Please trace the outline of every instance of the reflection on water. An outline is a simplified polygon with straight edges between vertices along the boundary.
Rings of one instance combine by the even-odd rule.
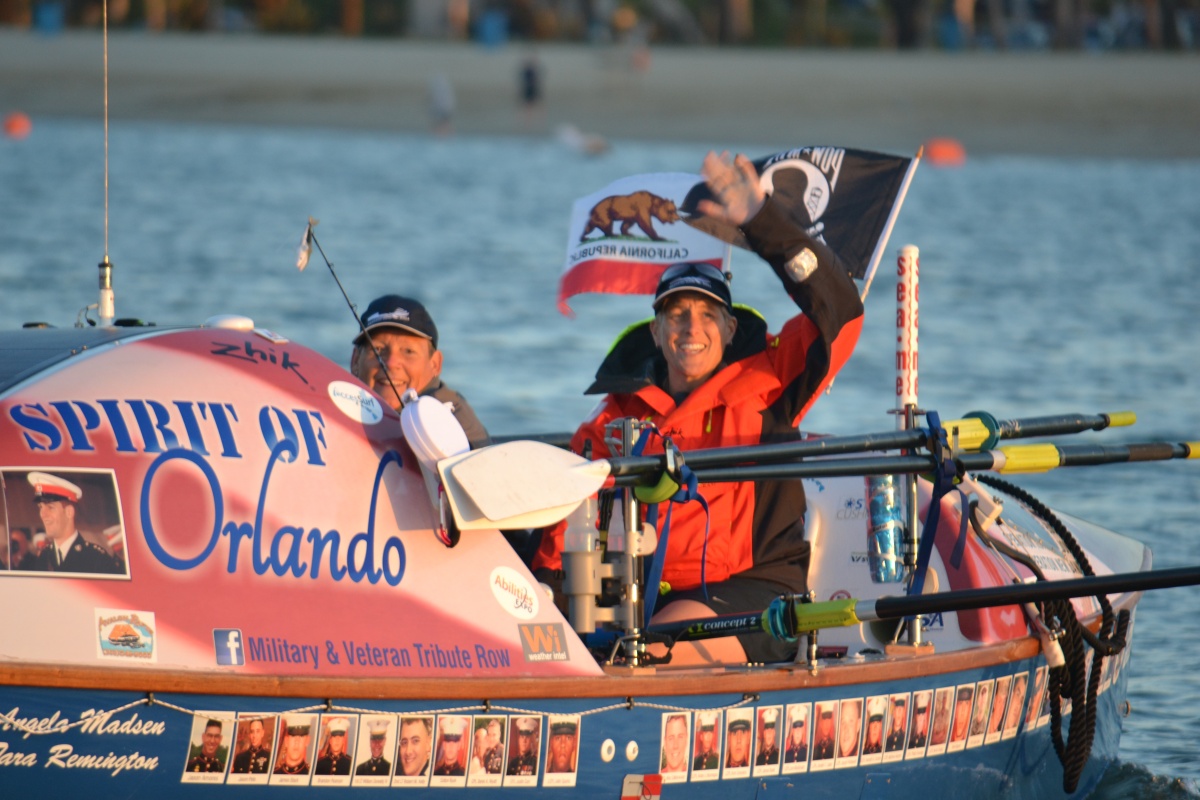
[[[383,292],[412,293],[427,302],[441,330],[448,382],[465,393],[494,434],[571,430],[595,402],[580,394],[614,335],[649,312],[648,298],[582,296],[572,302],[579,316],[570,321],[556,312],[555,295],[571,201],[624,175],[655,171],[695,171],[704,153],[694,147],[618,142],[610,154],[589,160],[551,141],[354,135],[295,130],[119,125],[111,134],[111,240],[119,316],[169,323],[196,323],[215,313],[240,313],[345,364],[355,324],[318,252],[304,274],[293,267],[306,217],[319,218],[318,238],[350,297],[361,306]],[[1069,412],[1138,411],[1137,428],[1105,434],[1107,442],[1199,439],[1200,292],[1195,291],[1195,253],[1200,251],[1200,162],[1113,162],[1001,158],[970,161],[964,169],[919,171],[868,303],[868,317],[856,355],[806,421],[805,428],[841,434],[892,428],[894,253],[906,242],[922,247],[921,404],[951,416],[983,408],[1002,418]],[[70,326],[83,306],[95,301],[96,264],[104,253],[102,133],[94,124],[41,122],[25,141],[0,140],[0,311],[7,327],[32,319]],[[1200,679],[1180,668],[1200,639],[1200,589],[1175,589],[1146,595],[1139,616],[1121,766],[1099,797],[1193,797],[1199,772],[1194,731]],[[1200,473],[1195,462],[1065,470],[1016,480],[1049,504],[1148,541],[1161,568],[1196,562],[1194,518],[1200,513]],[[761,309],[776,329],[792,310],[768,270],[740,251],[733,259],[735,297]]]

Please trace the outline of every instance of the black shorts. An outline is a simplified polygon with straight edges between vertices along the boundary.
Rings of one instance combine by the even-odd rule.
[[[718,615],[748,613],[765,610],[773,600],[782,594],[793,593],[788,587],[768,581],[735,576],[721,582],[708,585],[706,600],[704,590],[700,588],[681,591],[672,591],[659,598],[656,611],[660,611],[671,603],[682,600],[692,600],[705,605]],[[748,661],[767,663],[794,660],[799,643],[779,640],[765,633],[753,633],[736,635],[746,653]]]

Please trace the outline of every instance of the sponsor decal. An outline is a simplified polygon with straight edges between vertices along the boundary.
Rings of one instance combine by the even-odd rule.
[[[380,422],[383,417],[382,405],[369,391],[362,387],[346,381],[334,381],[329,384],[328,391],[329,397],[340,411],[352,420],[367,425],[374,425]]]
[[[538,613],[539,604],[535,589],[523,575],[513,568],[502,566],[493,569],[489,580],[492,592],[498,603],[510,614],[520,619],[533,619]]]
[[[106,659],[132,659],[153,662],[157,662],[156,629],[153,612],[104,609],[94,609],[97,634],[97,656]]]
[[[290,372],[307,385],[308,381],[300,371],[300,363],[293,359],[288,350],[283,350],[282,355],[278,355],[274,348],[262,349],[255,347],[249,339],[241,343],[212,342],[211,355],[229,357],[256,365],[263,364],[273,365]],[[287,339],[263,330],[257,330],[259,335],[275,344],[287,343]]]
[[[840,502],[838,510],[834,513],[837,520],[854,520],[863,519],[868,516],[868,512],[865,499],[862,497],[847,497]]]
[[[569,657],[566,647],[566,640],[562,623],[531,623],[517,625],[526,662],[567,661]]]
[[[245,666],[245,657],[244,638],[240,629],[214,629],[213,633],[216,658],[216,663],[221,666]]]

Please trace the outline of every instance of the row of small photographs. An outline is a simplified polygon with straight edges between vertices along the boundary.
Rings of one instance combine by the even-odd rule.
[[[543,786],[575,786],[581,715],[516,716],[489,714],[342,714],[262,713],[196,712],[181,782],[196,783],[393,787],[536,786],[540,775]],[[541,746],[545,731],[548,735],[543,775]]]
[[[812,772],[938,756],[1014,738],[1023,724],[1030,731],[1050,722],[1050,697],[1047,687],[1048,666],[1033,670],[965,684],[914,692],[774,706],[737,708],[725,711],[663,712],[659,766],[664,782],[702,781]],[[1122,656],[1104,660],[1101,692],[1114,682],[1128,657],[1128,649]]]

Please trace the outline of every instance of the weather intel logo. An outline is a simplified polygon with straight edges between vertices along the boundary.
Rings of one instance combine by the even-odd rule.
[[[244,639],[240,629],[214,629],[213,633],[216,658],[216,663],[221,666],[243,666],[245,662],[245,651],[243,643]]]

